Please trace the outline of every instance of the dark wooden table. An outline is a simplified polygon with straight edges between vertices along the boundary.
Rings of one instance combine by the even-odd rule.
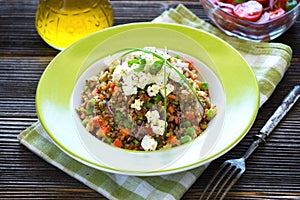
[[[36,32],[34,24],[35,20],[35,13],[38,0],[0,0],[0,199],[105,199],[104,197],[41,159],[18,142],[17,135],[38,119],[35,108],[35,92],[40,77],[47,65],[58,52],[44,43]],[[250,158],[247,163],[247,169],[243,176],[227,195],[227,199],[300,199],[300,103],[298,102],[277,127],[269,138],[267,143],[259,148]],[[235,148],[225,155],[212,163],[198,181],[186,192],[183,199],[197,199],[201,194],[208,180],[216,169],[225,159],[241,157],[251,142],[253,134],[257,133],[266,121],[275,110],[285,96],[293,86],[300,83],[300,23],[298,20],[293,27],[275,41],[284,43],[291,46],[293,50],[293,55],[291,66],[271,97],[260,110],[256,120],[248,134]],[[150,21],[168,8],[175,7],[178,3],[182,3],[203,19],[207,19],[198,1],[111,1],[115,16],[115,25],[134,22]]]

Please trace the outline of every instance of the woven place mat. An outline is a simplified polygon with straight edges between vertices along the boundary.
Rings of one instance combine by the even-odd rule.
[[[122,175],[100,171],[87,166],[71,158],[54,145],[39,122],[37,122],[19,134],[18,138],[22,144],[48,162],[101,194],[109,199],[122,199],[126,200],[151,199],[155,200],[160,199],[170,200],[173,199],[180,199],[184,194],[208,166],[203,166],[187,171],[168,175],[143,177]],[[218,29],[198,17],[180,3],[177,8],[166,11],[156,18],[154,22],[176,23],[194,27],[207,31],[221,38],[229,43],[239,51],[252,68],[256,76],[259,85],[260,93],[260,105],[262,105],[271,95],[285,73],[289,66],[292,55],[292,51],[290,47],[286,45],[277,43],[258,43],[227,36]]]

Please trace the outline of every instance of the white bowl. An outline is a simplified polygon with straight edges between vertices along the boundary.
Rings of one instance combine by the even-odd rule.
[[[208,124],[208,128],[194,141],[166,150],[162,150],[154,152],[126,150],[109,145],[99,140],[84,128],[78,115],[74,114],[76,122],[75,123],[80,137],[84,146],[97,161],[102,162],[111,167],[126,171],[156,171],[172,165],[175,161],[184,160],[187,155],[190,159],[196,155],[196,160],[205,158],[213,148],[217,140],[220,136],[223,124],[225,112],[225,94],[220,81],[210,68],[197,59],[180,52],[174,52],[170,49],[167,51],[172,55],[177,55],[181,58],[184,58],[192,62],[202,76],[201,81],[209,82],[209,91],[213,105],[217,105],[218,112],[215,118]],[[73,108],[74,112],[81,104],[81,97],[86,80],[97,74],[107,68],[106,60],[113,60],[110,56],[108,58],[104,58],[91,65],[79,78],[73,92]],[[120,56],[120,53],[113,56],[116,58]]]

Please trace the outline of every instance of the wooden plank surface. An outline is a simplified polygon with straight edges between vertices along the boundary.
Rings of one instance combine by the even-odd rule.
[[[0,142],[0,199],[106,199],[97,193],[44,161],[20,144],[16,137],[23,130],[37,120],[35,105],[35,92],[40,77],[47,65],[58,52],[44,43],[37,34],[34,25],[35,10],[38,2],[37,0],[12,0],[8,1],[0,0]],[[266,144],[260,147],[247,162],[247,171],[229,193],[226,199],[300,199],[300,106],[298,102],[274,131]],[[185,194],[183,199],[197,199],[210,178],[216,169],[225,159],[241,157],[252,141],[253,134],[257,133],[285,96],[293,86],[300,83],[300,24],[298,20],[295,25],[282,36],[274,41],[290,45],[293,50],[293,57],[290,68],[267,103],[261,108],[254,124],[248,134],[234,149],[211,164],[206,171]],[[115,15],[115,25],[133,22],[150,21],[168,8],[174,7],[181,2],[200,17],[207,20],[198,1],[160,1],[111,1]]]

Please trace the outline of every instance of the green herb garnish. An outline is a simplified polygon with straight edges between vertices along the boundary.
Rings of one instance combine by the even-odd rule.
[[[200,99],[192,85],[191,85],[185,76],[179,72],[177,68],[170,63],[170,62],[166,60],[165,63],[174,70],[187,85],[194,95],[198,101],[201,107],[201,113],[203,116],[203,109],[204,107]],[[121,58],[129,54],[134,52],[139,51],[146,53],[151,54],[156,57],[162,60],[164,60],[166,59],[159,55],[154,52],[143,49],[137,48],[126,48],[119,51],[117,52],[128,51],[122,55]]]

